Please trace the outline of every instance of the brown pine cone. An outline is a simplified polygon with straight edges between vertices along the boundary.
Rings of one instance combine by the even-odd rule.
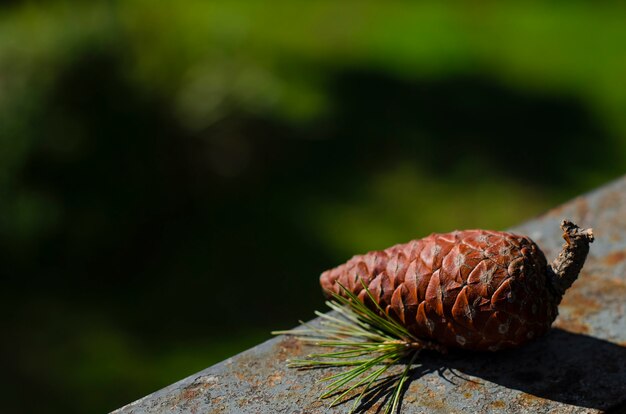
[[[422,239],[353,257],[346,263],[323,273],[319,279],[325,292],[343,294],[340,284],[374,309],[375,307],[367,297],[360,280],[364,282],[382,309],[402,324],[419,339],[448,347],[493,351],[517,346],[548,331],[558,312],[557,308],[563,294],[576,278],[584,262],[593,238],[592,230],[583,230],[565,219],[561,224],[566,242],[558,258],[549,266],[543,253],[535,243],[527,237],[505,232],[478,230],[457,231],[445,234],[433,234]]]

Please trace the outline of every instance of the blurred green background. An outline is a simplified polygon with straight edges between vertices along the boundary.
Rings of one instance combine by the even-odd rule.
[[[323,307],[317,279],[320,272],[360,252],[455,228],[506,228],[622,174],[626,145],[626,8],[616,2],[482,2],[443,4],[436,2],[235,2],[201,1],[163,2],[132,0],[121,2],[6,2],[0,11],[0,245],[3,405],[7,412],[107,412],[269,338],[269,330],[290,327]]]

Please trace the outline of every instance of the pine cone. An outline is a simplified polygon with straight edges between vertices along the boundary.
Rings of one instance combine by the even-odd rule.
[[[320,278],[322,288],[328,293],[343,294],[341,286],[356,295],[371,308],[375,309],[362,286],[363,281],[380,307],[389,315],[400,322],[417,338],[446,347],[493,351],[517,346],[548,331],[558,312],[557,308],[565,291],[575,280],[584,262],[593,238],[592,230],[583,230],[565,219],[561,224],[566,242],[558,258],[549,267],[544,254],[534,242],[527,237],[505,232],[478,230],[457,231],[445,234],[433,234],[422,239],[353,257],[346,263],[323,273]]]

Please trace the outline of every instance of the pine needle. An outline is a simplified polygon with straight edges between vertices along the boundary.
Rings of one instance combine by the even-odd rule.
[[[288,361],[288,366],[301,369],[327,367],[350,367],[347,370],[321,379],[326,385],[319,398],[336,397],[330,402],[331,407],[347,400],[356,392],[355,400],[349,412],[352,413],[358,410],[365,396],[370,396],[379,386],[381,381],[387,381],[390,377],[380,380],[381,376],[393,365],[410,357],[410,361],[394,383],[383,406],[385,413],[393,413],[398,409],[405,385],[409,377],[410,369],[425,344],[408,332],[406,328],[386,314],[379,306],[366,286],[361,279],[362,285],[371,301],[377,306],[376,311],[369,308],[354,294],[341,285],[343,296],[336,294],[325,304],[334,312],[330,314],[315,312],[321,319],[319,327],[301,322],[302,328],[284,331],[276,331],[271,333],[293,335],[303,341],[322,347],[332,348],[332,351],[309,354],[305,358]]]

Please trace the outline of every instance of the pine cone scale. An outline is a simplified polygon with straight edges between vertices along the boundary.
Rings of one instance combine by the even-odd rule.
[[[370,301],[361,285],[361,280],[368,287],[375,302],[387,313],[402,323],[416,337],[437,342],[446,346],[482,350],[494,350],[518,345],[547,331],[557,314],[557,307],[560,297],[547,287],[547,262],[544,255],[530,239],[510,233],[478,230],[470,230],[443,234],[433,234],[423,239],[354,257],[345,264],[321,274],[321,285],[326,291],[342,294],[339,283],[355,294],[367,305]]]

